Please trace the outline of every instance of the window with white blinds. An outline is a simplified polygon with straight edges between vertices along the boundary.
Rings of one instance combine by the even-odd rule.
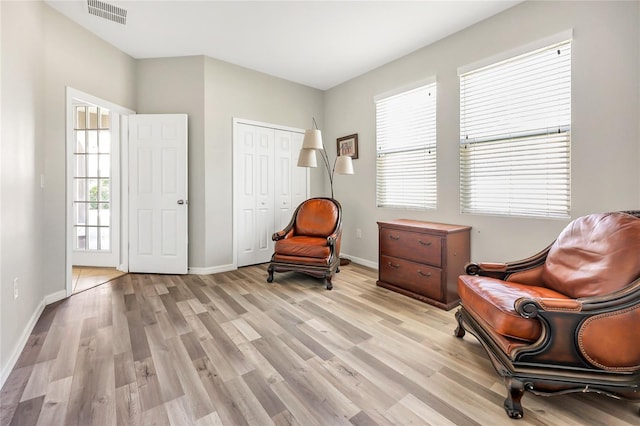
[[[570,142],[571,120],[571,41],[565,41],[504,61],[460,74],[460,161],[461,211],[467,213],[544,217],[568,217],[570,213]]]
[[[377,207],[394,207],[427,209],[436,207],[437,186],[436,181],[436,82],[393,95],[376,99],[376,132],[377,150],[376,171]]]

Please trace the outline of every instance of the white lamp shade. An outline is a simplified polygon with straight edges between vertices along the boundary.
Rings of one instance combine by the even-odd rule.
[[[321,131],[317,129],[310,129],[305,131],[302,148],[305,149],[317,149],[315,150],[323,149],[323,145],[322,140]]]
[[[337,156],[334,171],[339,174],[346,175],[350,175],[354,174],[353,164],[351,156]]]
[[[317,161],[315,151],[314,149],[306,149],[304,148],[300,150],[297,165],[299,167],[317,167]]]

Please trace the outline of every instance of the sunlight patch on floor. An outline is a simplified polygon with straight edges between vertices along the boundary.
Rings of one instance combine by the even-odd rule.
[[[74,294],[100,285],[126,274],[126,273],[113,268],[101,267],[88,267],[72,266],[73,286],[73,292]]]

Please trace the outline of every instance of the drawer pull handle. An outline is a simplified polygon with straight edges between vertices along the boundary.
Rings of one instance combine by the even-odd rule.
[[[431,241],[423,242],[425,241],[419,240],[419,243],[424,246],[429,246],[433,243]]]
[[[394,269],[397,269],[401,266],[398,264],[393,264],[392,262],[388,262],[388,266]]]
[[[425,277],[431,277],[432,273],[431,272],[427,272],[426,274],[424,273],[420,270],[418,270],[418,275]]]
[[[393,240],[399,240],[400,238],[400,236],[389,235],[389,238]]]

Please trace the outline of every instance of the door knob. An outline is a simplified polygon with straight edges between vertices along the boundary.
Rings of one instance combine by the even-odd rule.
[[[178,205],[182,205],[185,204],[184,200],[178,200],[177,203]]]

